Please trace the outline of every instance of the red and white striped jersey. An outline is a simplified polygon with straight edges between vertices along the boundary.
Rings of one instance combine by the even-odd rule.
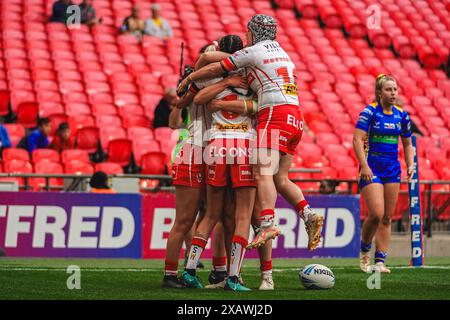
[[[212,113],[212,120],[210,132],[210,140],[215,139],[247,139],[252,140],[255,136],[255,134],[252,117],[222,110]],[[231,89],[227,89],[216,96],[216,99],[228,101],[239,100],[248,100],[252,98],[240,93],[237,88],[234,93]]]
[[[210,117],[210,122],[209,131],[206,137],[208,141],[214,139],[252,139],[254,136],[252,118],[246,115],[241,115],[236,113],[224,111],[218,111],[211,114],[207,109],[206,111]],[[253,98],[247,96],[248,90],[237,88],[232,91],[231,89],[227,88],[216,96],[215,99],[220,100],[247,100]],[[215,78],[206,81],[196,82],[197,89],[201,89],[218,82],[222,80],[222,77]],[[244,74],[245,70],[243,69],[238,69],[235,73]]]
[[[206,135],[209,131],[211,127],[212,118],[211,114],[207,109],[205,105],[198,105],[191,103],[189,107],[190,119],[190,123],[188,127],[189,137],[186,142],[197,146],[201,146],[205,147],[210,138]],[[209,80],[201,81],[196,81],[195,84],[196,90],[191,87],[191,90],[195,93],[209,85],[213,84],[223,79],[221,78],[217,78]]]
[[[295,105],[299,106],[298,91],[296,83],[296,69],[294,64],[288,55],[277,41],[266,40],[236,52],[228,58],[222,61],[222,66],[228,71],[235,70],[241,68],[247,68],[249,85],[258,97],[258,108],[259,110],[274,106],[286,104]]]

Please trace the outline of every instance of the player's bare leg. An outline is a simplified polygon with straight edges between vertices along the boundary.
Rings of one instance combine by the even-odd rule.
[[[258,290],[274,290],[274,283],[272,273],[272,240],[268,240],[263,246],[258,248],[258,250],[260,261],[261,280],[261,284]],[[260,205],[258,199],[256,199],[252,217],[252,224],[254,227],[258,225],[259,212],[261,211]]]
[[[384,215],[379,224],[375,236],[376,249],[375,256],[375,265],[377,269],[381,272],[386,273],[390,273],[390,271],[385,265],[385,261],[389,247],[391,235],[391,228],[392,216],[395,210],[397,204],[398,196],[400,185],[399,183],[390,183],[384,185]]]
[[[192,239],[199,223],[203,218],[205,214],[206,209],[204,206],[204,196],[203,199],[200,203],[200,204],[198,212],[197,217],[190,231],[185,235],[184,240],[186,250],[185,252],[184,267],[186,266],[188,257],[188,253],[189,253],[192,241]],[[204,268],[203,262],[199,261],[197,267],[198,268]]]
[[[208,277],[209,285],[206,285],[205,288],[210,289],[219,288],[223,288],[225,284],[225,280],[227,275],[227,254],[225,245],[224,228],[222,221],[219,221],[214,228],[213,232],[214,234],[212,245],[213,246],[213,250],[212,269]]]
[[[279,228],[275,225],[273,220],[274,216],[274,210],[277,197],[277,192],[273,176],[278,171],[279,159],[279,151],[265,148],[259,148],[257,156],[258,162],[254,167],[255,173],[255,179],[257,183],[257,197],[259,202],[259,206],[261,210],[259,213],[259,231],[253,240],[247,247],[247,249],[257,248],[264,245],[266,241],[276,238],[277,236],[281,234]]]
[[[260,148],[258,154],[257,179],[258,193],[258,197],[260,204],[263,209],[260,213],[261,225],[261,229],[253,241],[248,247],[251,248],[262,246],[268,240],[273,239],[281,233],[278,228],[273,222],[274,211],[277,194],[277,190],[291,205],[293,205],[300,216],[305,222],[309,239],[308,242],[308,249],[312,250],[316,249],[320,241],[321,234],[323,223],[323,217],[313,212],[306,201],[300,188],[288,178],[288,172],[292,162],[292,154],[281,155],[279,151],[275,150]]]
[[[288,173],[292,163],[293,156],[289,154],[281,155],[280,163],[278,172],[275,174],[274,179],[277,191],[293,206],[295,207],[297,212],[305,222],[306,229],[308,236],[308,250],[315,250],[320,242],[323,223],[324,218],[313,211],[307,203],[300,187],[290,180],[288,176]]]
[[[249,231],[256,192],[255,187],[241,187],[236,189],[235,227],[230,256],[230,267],[229,276],[225,288],[226,290],[243,291],[248,291],[251,290],[239,283],[239,276],[245,253],[245,250],[248,243]]]
[[[373,239],[380,223],[384,215],[384,189],[382,184],[376,183],[371,183],[363,188],[361,192],[368,209],[368,215],[363,224],[362,229],[362,234],[360,256],[360,269],[364,272],[370,272],[370,251]]]
[[[183,241],[186,233],[189,233],[195,221],[196,216],[202,193],[201,189],[187,187],[181,186],[177,186],[175,191],[176,197],[176,216],[174,224],[169,234],[167,244],[165,266],[165,279],[163,283],[164,286],[173,287],[182,287],[175,285],[178,270],[178,261]]]
[[[194,235],[185,271],[183,274],[183,278],[188,287],[196,288],[200,288],[204,287],[196,276],[196,267],[203,251],[206,246],[210,233],[216,224],[221,218],[223,208],[224,194],[225,188],[221,187],[215,187],[208,185],[207,188],[207,199],[206,212],[204,217],[200,222]]]

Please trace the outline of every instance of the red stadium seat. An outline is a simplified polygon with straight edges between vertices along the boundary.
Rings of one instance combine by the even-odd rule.
[[[355,167],[344,167],[340,169],[339,170],[339,178],[342,179],[354,179],[356,180],[360,177],[359,176],[358,168],[354,166]]]
[[[122,127],[122,123],[121,118],[115,115],[107,114],[97,114],[96,121],[96,126],[100,128],[113,127]]]
[[[171,140],[177,141],[177,135],[172,139],[172,135],[177,133],[176,131],[168,127],[159,127],[154,129],[154,133],[155,139],[163,143]]]
[[[17,112],[18,111],[18,107],[21,103],[25,103],[36,102],[36,98],[34,94],[34,92],[30,91],[16,90],[11,93],[11,97],[10,98],[12,110],[13,112]]]
[[[303,157],[304,161],[304,165],[308,168],[317,168],[326,167],[330,166],[330,163],[326,156],[317,154],[308,154],[310,155],[306,155]]]
[[[9,135],[12,136],[12,135],[17,136],[24,137],[25,135],[25,128],[20,124],[3,124],[3,125],[6,129],[7,130]]]
[[[124,128],[128,128],[133,126],[137,126],[141,127],[150,128],[152,124],[148,118],[143,115],[129,115],[131,116],[127,116],[123,117],[123,124]]]
[[[437,180],[439,179],[438,176],[434,170],[430,168],[431,169],[424,168],[420,168],[419,171],[419,176],[420,180]]]
[[[135,159],[137,163],[140,163],[142,155],[148,152],[160,152],[161,150],[160,144],[159,142],[154,140],[149,140],[140,139],[136,140],[133,140],[133,152]]]
[[[140,116],[144,115],[144,109],[139,105],[126,105],[119,108],[119,114],[123,119],[127,117],[128,116]]]
[[[74,149],[68,149],[62,151],[61,156],[62,163],[67,163],[72,160],[77,160],[81,162],[84,162],[89,163],[90,161],[89,155],[87,151],[86,150]]]
[[[121,174],[123,173],[123,169],[121,165],[117,163],[107,162],[104,162],[96,164],[95,169],[95,171],[102,171],[106,173],[107,174]]]
[[[90,115],[86,114],[82,114],[78,115],[74,115],[69,117],[69,126],[71,129],[72,134],[75,135],[77,131],[81,128],[86,127],[91,127],[95,126],[95,122],[94,118]]]
[[[88,104],[87,103],[83,103],[71,102],[70,103],[66,103],[66,111],[67,115],[71,116],[78,115],[87,115],[91,114],[91,110]]]
[[[5,161],[3,166],[6,173],[21,173],[25,174],[34,172],[31,163],[27,161],[14,159],[13,160]],[[18,179],[20,185],[23,185],[23,179],[21,178],[22,179]]]
[[[65,164],[65,173],[68,174],[93,174],[94,170],[91,164],[84,162],[83,162],[76,160],[72,160]]]
[[[92,153],[96,151],[99,145],[99,138],[100,136],[99,131],[97,127],[84,127],[79,129],[78,129],[75,135],[75,144],[76,148],[80,149],[85,150],[90,153]]]
[[[117,115],[117,108],[112,104],[108,104],[105,103],[101,104],[94,104],[92,108],[93,114],[97,116],[110,115]]]
[[[132,146],[132,141],[127,139],[117,139],[109,141],[107,149],[108,157],[108,161],[111,162],[116,163],[122,166],[125,166],[131,162]]]
[[[30,156],[27,150],[19,148],[5,148],[2,153],[2,157],[3,161],[17,160],[30,161]]]
[[[40,174],[63,174],[64,172],[62,165],[58,162],[48,161],[41,161],[34,164],[34,169],[35,173]],[[31,182],[34,190],[38,191],[44,189],[46,185],[46,178],[34,178]],[[64,183],[63,179],[59,178],[49,178],[49,187],[59,187],[60,189],[63,187]]]
[[[67,115],[61,113],[59,114],[53,113],[48,116],[50,120],[51,124],[51,129],[50,136],[53,136],[57,130],[60,124],[65,122],[67,123],[68,122],[68,118]],[[73,129],[71,127],[72,131],[73,133]]]
[[[102,148],[106,151],[108,144],[111,140],[120,139],[126,139],[127,135],[126,136],[126,131],[121,127],[112,127],[106,126],[108,127],[101,127],[100,132],[100,136]]]
[[[141,163],[140,161],[142,170],[141,173],[144,174],[154,174],[158,175],[162,174],[166,174],[166,166],[165,164],[166,156],[164,153],[160,152],[148,152],[142,156]]]
[[[315,179],[337,179],[338,177],[338,172],[335,168],[331,167],[323,167],[319,169],[323,170],[319,173],[312,173],[312,177]]]
[[[127,129],[127,133],[128,139],[132,140],[136,140],[140,139],[145,140],[154,140],[153,131],[147,127],[136,126],[132,126]]]
[[[51,149],[35,149],[32,154],[32,159],[33,163],[35,163],[47,161],[57,162],[57,164],[60,160],[60,155],[57,150]]]
[[[8,114],[9,113],[9,109],[10,95],[9,91],[5,90],[0,90],[0,116],[4,116]]]
[[[51,102],[43,102],[39,103],[39,117],[43,118],[55,114],[63,114],[64,112],[64,107],[61,103]]]

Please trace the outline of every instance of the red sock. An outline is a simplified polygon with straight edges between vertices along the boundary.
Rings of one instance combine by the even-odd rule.
[[[216,271],[227,271],[227,257],[225,256],[223,257],[213,257],[213,270]]]
[[[272,270],[272,260],[268,260],[266,261],[261,261],[260,264],[260,268],[261,272]]]
[[[307,205],[308,207],[308,202],[305,200],[301,200],[295,207],[296,211],[298,212],[303,220],[305,220],[304,211],[304,209]]]
[[[264,209],[266,210],[262,210],[259,215],[259,220],[261,221],[261,225],[268,224],[269,224],[273,221],[275,213],[273,209]]]
[[[164,274],[168,276],[177,276],[178,272],[178,261],[171,261],[165,260],[165,265]]]

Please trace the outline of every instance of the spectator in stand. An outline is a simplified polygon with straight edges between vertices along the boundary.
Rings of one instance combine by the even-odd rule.
[[[79,6],[81,14],[81,20],[80,22],[89,26],[90,27],[98,23],[101,23],[101,19],[96,19],[96,12],[93,6],[92,5],[92,0],[83,0],[83,1]]]
[[[141,19],[140,18],[140,10],[138,6],[137,5],[132,8],[132,12],[131,15],[125,18],[122,25],[119,31],[123,34],[131,34],[136,35],[140,40],[141,38],[145,28],[145,22]]]
[[[94,193],[116,193],[115,189],[111,188],[109,183],[108,181],[108,177],[106,173],[102,171],[98,171],[93,174],[93,175],[90,180],[91,192]]]
[[[151,7],[152,17],[146,20],[145,27],[145,34],[163,39],[172,38],[173,34],[171,27],[167,20],[161,17],[160,12],[161,10],[160,5],[155,3]]]
[[[72,1],[70,0],[57,0],[53,5],[52,10],[52,14],[49,21],[52,22],[66,23],[68,18],[72,14],[67,12],[69,7],[73,5]]]
[[[6,148],[10,148],[11,146],[9,135],[5,127],[1,124],[0,125],[0,158],[1,156],[2,150]]]
[[[336,181],[326,179],[328,180],[322,180],[320,184],[320,188],[319,190],[320,194],[335,194],[336,192],[336,187],[339,183]]]
[[[62,152],[64,150],[71,149],[75,148],[74,147],[73,143],[70,138],[71,131],[69,125],[65,122],[60,124],[53,139],[51,145],[50,143],[50,148],[57,150],[58,152]]]
[[[38,128],[32,132],[29,136],[21,140],[18,147],[21,147],[27,149],[31,155],[35,149],[44,148],[48,148],[49,144],[48,136],[51,131],[51,123],[49,118],[40,118],[38,121]],[[22,141],[25,141],[26,145],[24,146]]]
[[[160,101],[156,107],[154,115],[153,128],[162,127],[169,127],[169,118],[171,111],[176,103],[177,99],[176,90],[175,88],[167,88],[164,96]]]

